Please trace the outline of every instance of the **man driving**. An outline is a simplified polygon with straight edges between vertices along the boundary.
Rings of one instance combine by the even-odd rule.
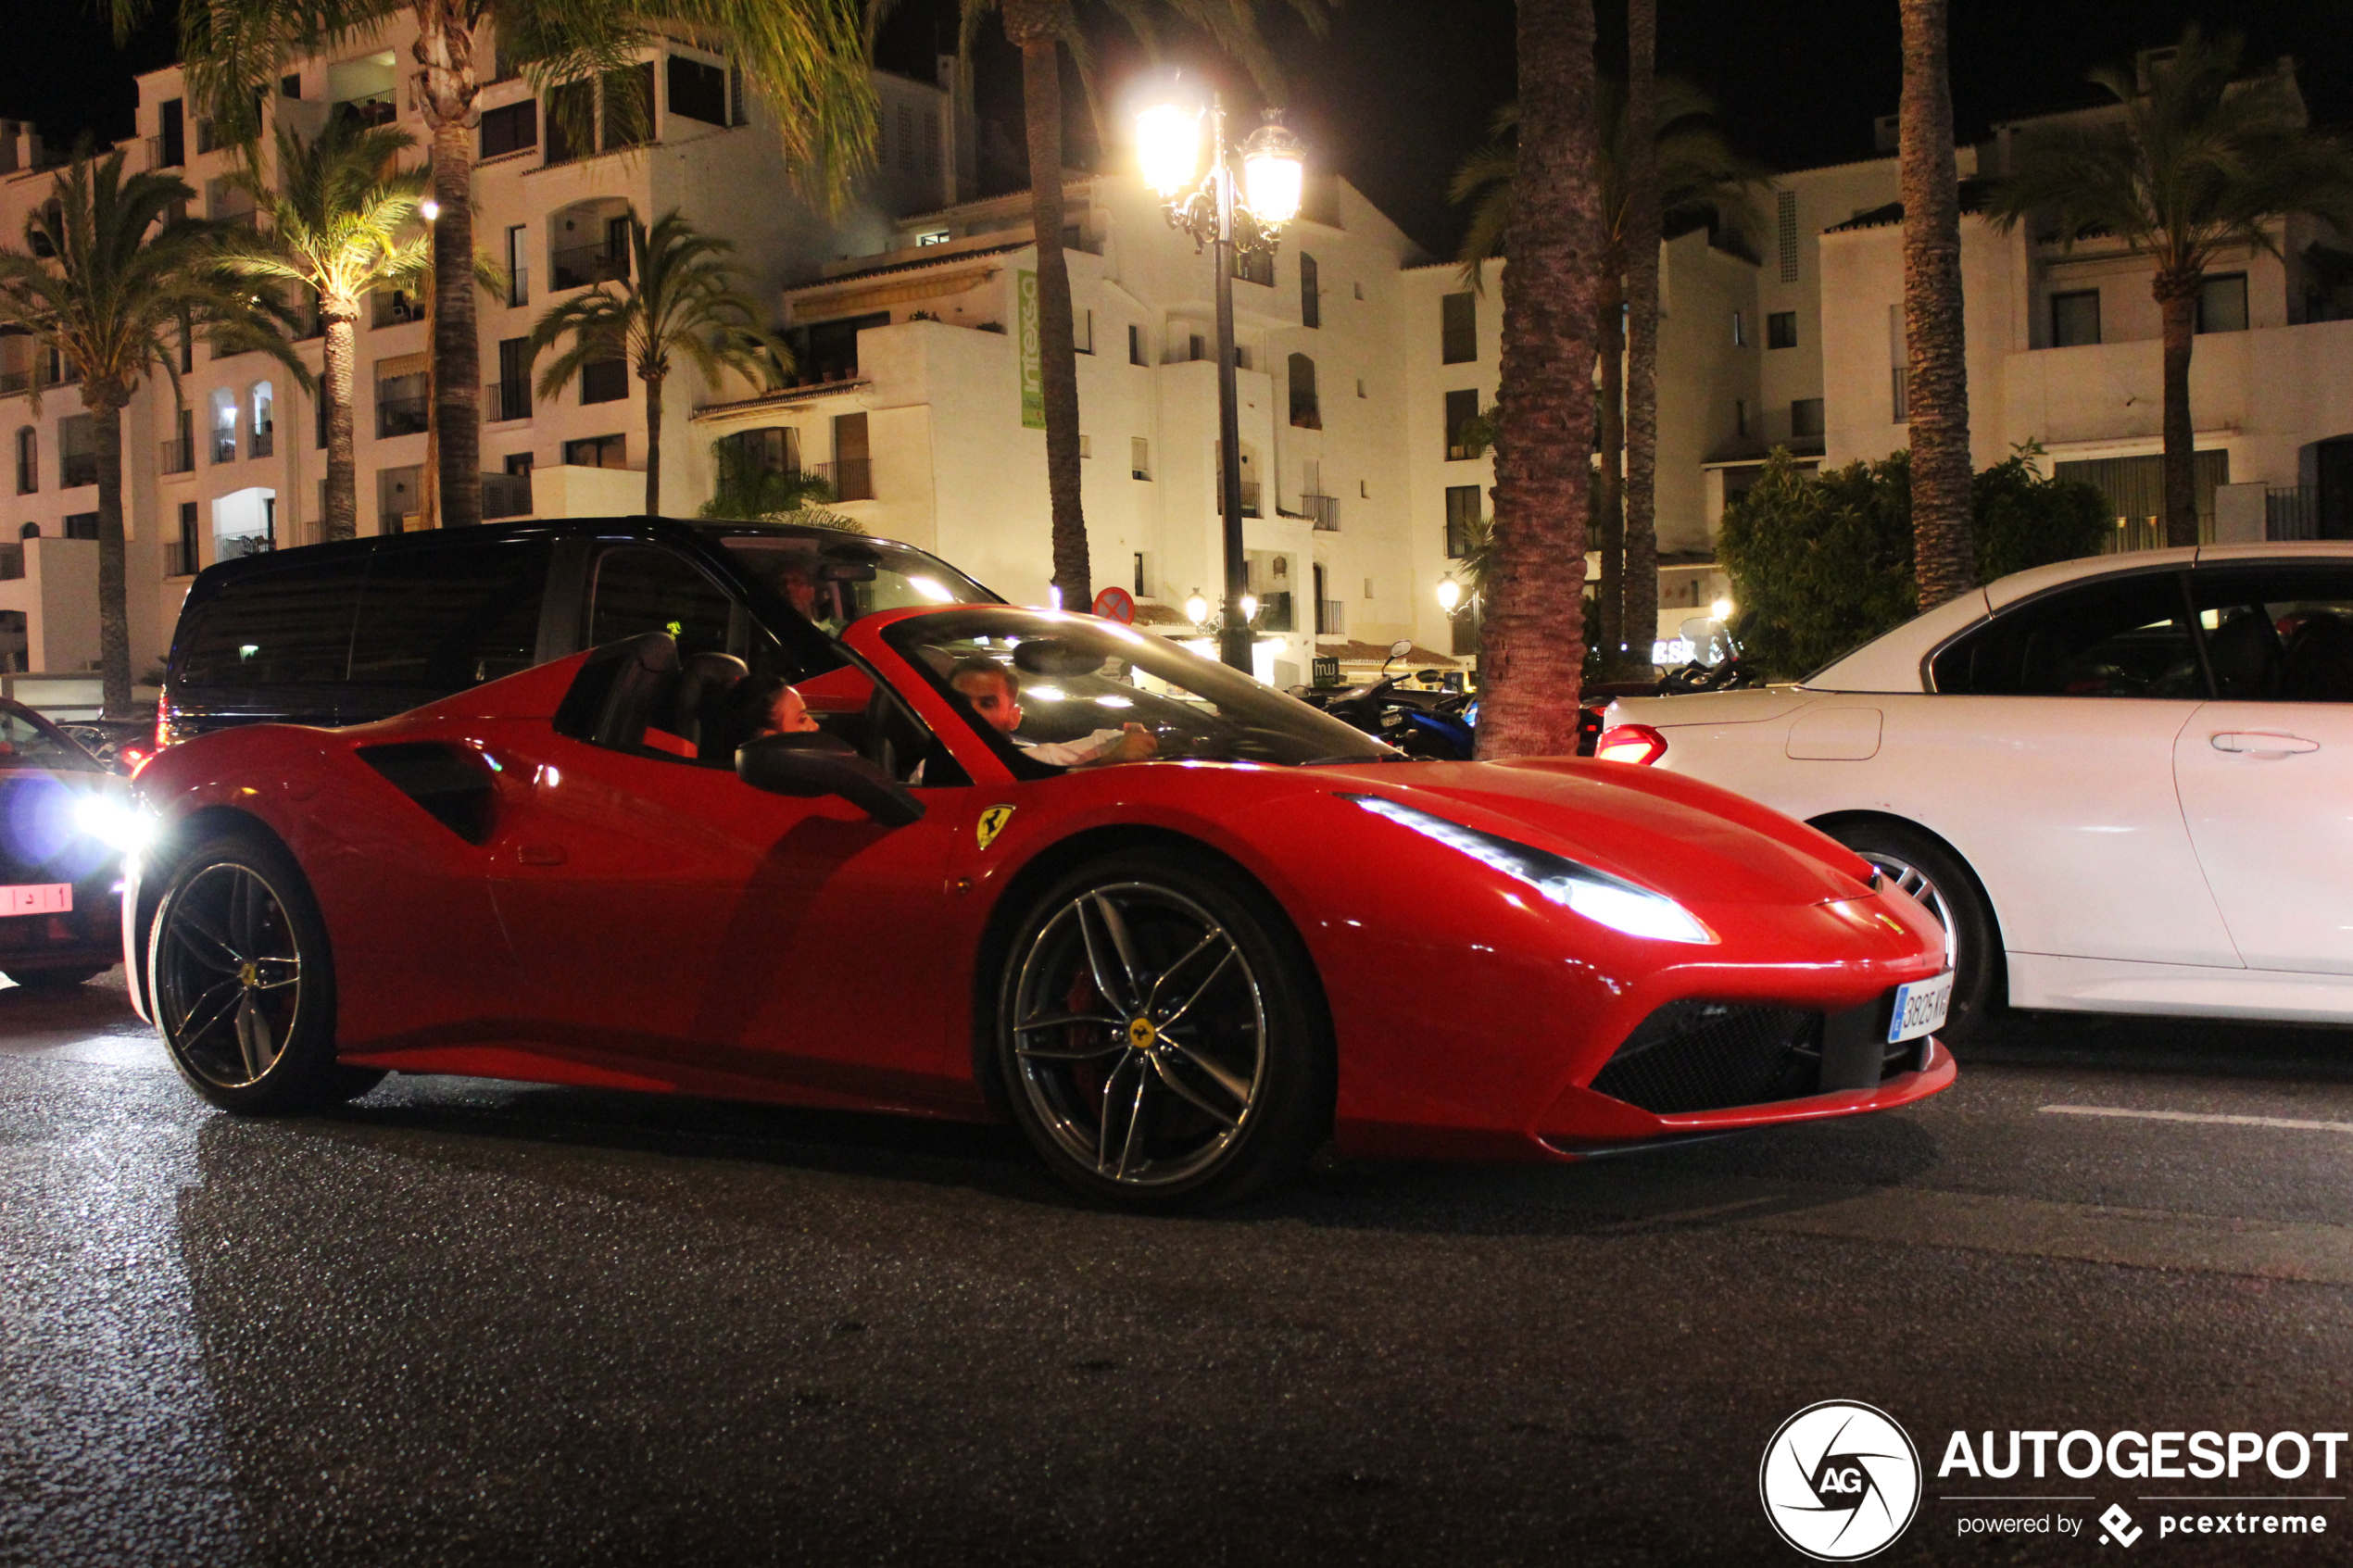
[[[1156,756],[1158,743],[1151,731],[1141,724],[1130,721],[1116,729],[1105,728],[1073,741],[1035,743],[1016,734],[1024,715],[1018,702],[1019,676],[1015,670],[988,658],[975,656],[960,659],[950,673],[950,685],[967,700],[980,718],[1036,760],[1061,767],[1083,767],[1144,759]]]

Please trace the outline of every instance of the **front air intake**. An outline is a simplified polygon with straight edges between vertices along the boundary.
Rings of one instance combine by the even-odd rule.
[[[1702,1111],[1800,1098],[1818,1092],[1821,1071],[1821,1013],[1793,1009],[1702,1000],[1681,1000],[1661,1007],[1634,1030],[1591,1083],[1593,1090],[1658,1115]]]

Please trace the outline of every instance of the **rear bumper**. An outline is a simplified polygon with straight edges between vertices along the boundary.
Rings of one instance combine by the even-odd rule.
[[[70,913],[26,915],[0,918],[0,973],[19,974],[62,969],[110,967],[122,960],[118,897],[109,892],[94,896],[77,887],[76,907]]]

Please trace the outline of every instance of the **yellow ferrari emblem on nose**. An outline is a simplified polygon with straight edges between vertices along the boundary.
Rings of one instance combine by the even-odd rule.
[[[975,831],[978,847],[984,851],[988,848],[1009,822],[1016,808],[1010,806],[994,806],[984,809],[977,820]]]

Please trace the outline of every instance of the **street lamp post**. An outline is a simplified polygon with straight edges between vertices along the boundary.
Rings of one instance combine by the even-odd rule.
[[[1279,110],[1266,109],[1264,123],[1240,147],[1242,191],[1228,157],[1222,103],[1214,94],[1205,111],[1168,102],[1148,107],[1138,117],[1139,148],[1145,177],[1164,201],[1169,223],[1213,251],[1215,271],[1215,315],[1220,443],[1220,491],[1224,585],[1218,632],[1221,660],[1247,673],[1253,670],[1252,608],[1246,610],[1247,571],[1239,467],[1239,412],[1232,285],[1238,257],[1275,251],[1282,226],[1297,214],[1302,185],[1303,152],[1296,137],[1280,124]],[[1199,169],[1202,119],[1209,121],[1211,150],[1206,174]]]

